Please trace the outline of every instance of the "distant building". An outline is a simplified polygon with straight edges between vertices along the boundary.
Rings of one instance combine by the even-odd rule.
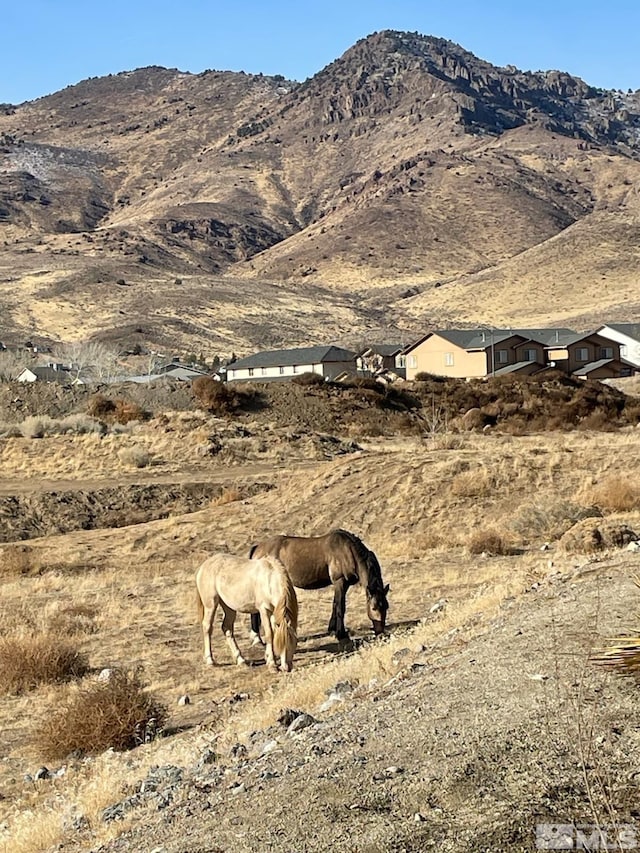
[[[16,381],[23,382],[54,382],[64,384],[71,384],[71,378],[67,369],[62,364],[52,362],[47,365],[41,366],[28,367],[24,368],[16,378]]]
[[[477,328],[440,330],[427,334],[404,350],[407,379],[413,379],[420,373],[466,378],[479,378],[510,373],[534,374],[543,370],[554,369],[582,378],[590,377],[598,379],[629,375],[631,369],[621,361],[619,345],[595,332],[579,333],[567,328],[517,329]]]
[[[258,353],[229,363],[226,367],[226,378],[228,382],[239,381],[271,381],[285,380],[304,373],[313,372],[330,381],[344,371],[355,372],[356,353],[333,345],[267,351]]]
[[[620,356],[623,361],[628,363],[633,366],[636,370],[640,370],[640,324],[624,323],[610,323],[602,326],[597,329],[597,333],[601,336],[616,342],[620,348]]]

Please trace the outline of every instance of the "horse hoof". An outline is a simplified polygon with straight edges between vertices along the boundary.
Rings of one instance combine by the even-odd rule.
[[[264,646],[265,644],[263,640],[258,636],[257,635],[252,638],[251,642],[251,646]]]
[[[211,667],[215,665],[215,663],[213,659],[205,659],[204,661],[205,665]]]
[[[236,661],[236,665],[239,666],[243,666],[248,665],[246,660],[242,657],[238,657]]]

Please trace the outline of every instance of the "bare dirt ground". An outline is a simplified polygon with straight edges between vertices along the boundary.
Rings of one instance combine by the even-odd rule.
[[[165,736],[126,754],[110,753],[49,766],[58,776],[32,781],[43,760],[33,748],[33,731],[69,688],[65,685],[42,686],[26,694],[4,697],[0,712],[0,848],[3,852],[133,850],[161,853],[252,850],[379,851],[534,849],[536,823],[634,823],[639,749],[634,722],[635,686],[588,664],[589,648],[636,622],[638,554],[609,547],[593,551],[593,529],[640,528],[638,428],[515,436],[496,431],[486,433],[368,436],[349,446],[348,426],[319,452],[306,428],[295,441],[273,413],[225,425],[199,412],[168,412],[119,435],[3,439],[0,473],[32,500],[75,483],[75,493],[100,501],[97,487],[207,483],[222,489],[199,508],[176,506],[154,518],[130,518],[126,524],[53,532],[0,546],[2,634],[59,630],[76,639],[94,674],[104,667],[140,666],[150,690],[170,708]],[[253,540],[273,532],[318,533],[338,524],[352,530],[377,552],[390,589],[389,638],[373,643],[361,590],[350,591],[347,616],[355,647],[341,647],[324,634],[330,613],[331,592],[300,593],[300,641],[293,674],[274,677],[260,664],[260,650],[252,649],[253,667],[233,667],[218,631],[213,638],[220,667],[204,668],[194,606],[193,570],[212,549],[246,553]],[[158,464],[132,471],[120,460],[121,447],[144,446]],[[277,720],[285,707],[309,713],[315,719],[296,735]],[[498,534],[504,546],[499,554],[471,552],[475,535]],[[216,429],[227,454],[205,452]],[[248,647],[246,620],[238,620],[239,645]],[[339,682],[341,697],[323,706]]]

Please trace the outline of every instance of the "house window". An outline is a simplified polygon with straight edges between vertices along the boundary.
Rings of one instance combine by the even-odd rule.
[[[604,358],[608,359],[613,358],[614,353],[612,347],[602,347],[600,350],[600,358]]]
[[[454,364],[454,353],[452,352],[447,352],[444,356],[444,360],[445,366],[453,366]]]
[[[267,371],[268,372],[266,367],[262,367],[261,372],[262,376],[267,375]]]
[[[589,359],[589,349],[585,347],[581,347],[576,349],[576,360],[580,362],[587,362]]]
[[[404,355],[400,355],[396,357],[396,361],[395,363],[397,368],[405,368],[406,366],[406,356]]]
[[[504,364],[508,363],[509,358],[508,357],[508,350],[501,349],[497,351],[497,363]]]
[[[298,372],[298,367],[297,365],[293,365],[293,372],[294,374]]]
[[[284,374],[285,373],[285,369],[284,366],[280,366],[279,368],[279,372],[280,374]]]
[[[417,366],[417,357],[413,355],[409,355],[407,359],[407,366],[410,368],[416,368]]]
[[[253,376],[254,374],[254,368],[250,368],[252,367],[248,368],[248,374],[249,376]]]
[[[620,355],[623,356],[627,356],[628,352],[627,351],[627,345],[621,343],[620,348]]]
[[[533,362],[537,361],[537,357],[538,355],[537,350],[533,349],[525,349],[523,353],[523,360],[529,362]]]

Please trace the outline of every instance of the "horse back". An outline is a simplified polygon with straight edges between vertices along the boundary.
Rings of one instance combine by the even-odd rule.
[[[278,535],[259,543],[250,550],[252,559],[269,555],[278,558],[284,566],[294,586],[303,589],[317,589],[329,586],[332,582],[329,571],[329,558],[323,545],[324,537],[302,537]]]

